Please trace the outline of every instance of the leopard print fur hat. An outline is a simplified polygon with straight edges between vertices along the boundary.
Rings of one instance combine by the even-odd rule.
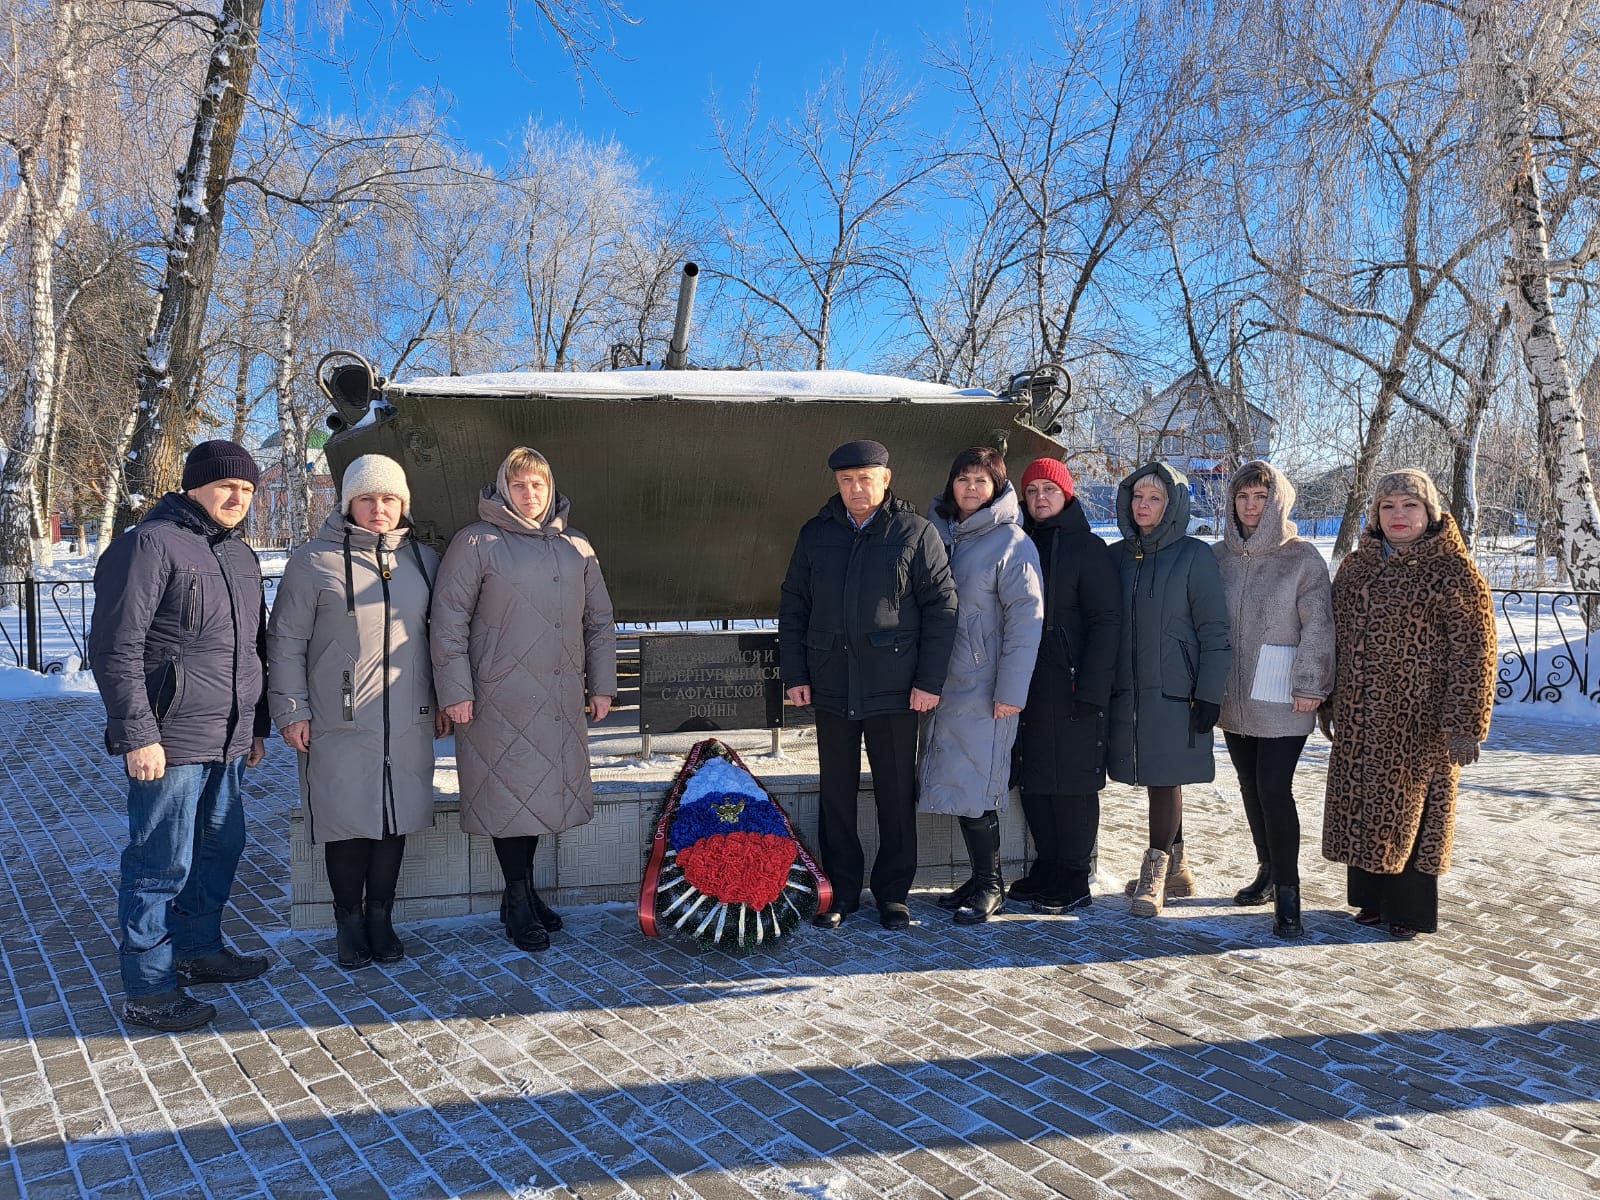
[[[1367,517],[1367,528],[1374,530],[1380,529],[1378,514],[1379,504],[1384,497],[1396,495],[1408,495],[1417,497],[1424,505],[1431,525],[1437,524],[1441,519],[1444,511],[1440,495],[1431,477],[1424,471],[1414,468],[1405,468],[1387,473],[1379,478],[1374,486],[1372,498]]]

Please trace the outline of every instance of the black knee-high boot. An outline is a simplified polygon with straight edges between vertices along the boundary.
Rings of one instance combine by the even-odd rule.
[[[990,810],[974,818],[958,817],[971,861],[975,887],[968,901],[954,911],[954,922],[960,924],[975,924],[984,922],[1003,907],[1005,894],[1001,871],[1000,833],[997,811]]]

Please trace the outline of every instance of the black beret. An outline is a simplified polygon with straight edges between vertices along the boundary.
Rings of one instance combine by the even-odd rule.
[[[886,447],[877,441],[867,440],[847,442],[834,450],[828,460],[828,470],[838,471],[871,466],[889,467],[889,453]]]

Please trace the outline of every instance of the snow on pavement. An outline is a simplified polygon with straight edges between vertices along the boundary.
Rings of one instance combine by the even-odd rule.
[[[1223,753],[1216,784],[1189,789],[1186,830],[1202,893],[1154,921],[1129,918],[1117,883],[1133,870],[1142,843],[1143,797],[1118,786],[1106,790],[1097,903],[1068,917],[1037,917],[1014,906],[986,927],[960,928],[921,895],[908,933],[882,932],[866,911],[835,934],[803,929],[775,950],[741,959],[640,937],[629,905],[576,907],[544,956],[517,953],[490,914],[405,927],[411,957],[391,970],[341,971],[327,937],[288,931],[287,811],[294,798],[292,757],[277,745],[251,786],[250,840],[227,932],[245,950],[271,949],[275,969],[255,984],[202,990],[222,1011],[214,1028],[176,1037],[128,1036],[115,1016],[114,885],[121,835],[122,780],[98,745],[100,710],[92,700],[61,696],[4,704],[4,881],[13,901],[1,911],[0,1193],[141,1195],[910,1196],[1587,1196],[1600,1189],[1600,931],[1591,914],[1600,894],[1600,786],[1591,730],[1499,717],[1482,762],[1465,772],[1456,865],[1442,886],[1442,933],[1402,944],[1348,920],[1339,870],[1317,857],[1325,744],[1313,739],[1300,774],[1307,941],[1278,943],[1266,909],[1237,909],[1226,898],[1251,874],[1253,854]]]

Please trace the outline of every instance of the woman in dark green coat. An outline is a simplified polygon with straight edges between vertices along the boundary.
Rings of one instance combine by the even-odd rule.
[[[1220,573],[1211,546],[1186,534],[1191,508],[1187,479],[1171,466],[1157,462],[1140,467],[1119,484],[1116,516],[1125,539],[1111,546],[1119,568],[1125,609],[1116,676],[1111,699],[1108,772],[1112,780],[1148,789],[1149,841],[1129,910],[1136,916],[1157,916],[1164,905],[1169,864],[1182,827],[1182,785],[1214,779],[1213,728],[1218,718],[1231,663],[1228,615]]]

